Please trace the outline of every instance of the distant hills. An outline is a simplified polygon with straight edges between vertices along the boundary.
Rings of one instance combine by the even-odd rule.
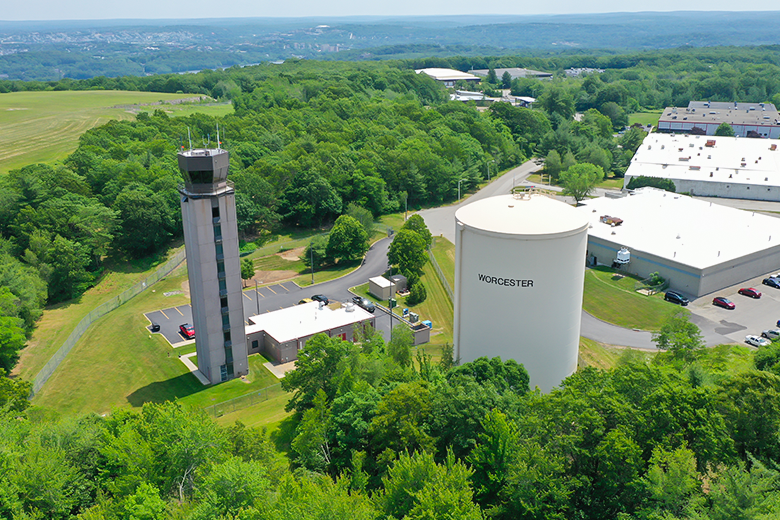
[[[181,20],[130,20],[31,22],[0,22],[0,79],[55,80],[66,78],[82,79],[97,76],[143,75],[219,68],[293,58],[320,59],[368,60],[417,57],[575,54],[597,50],[601,52],[692,47],[773,45],[780,41],[780,17],[777,12],[646,12],[577,15],[489,16],[271,18]]]

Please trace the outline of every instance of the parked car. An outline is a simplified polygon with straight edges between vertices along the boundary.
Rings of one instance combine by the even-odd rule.
[[[780,337],[780,329],[770,329],[762,332],[761,336],[763,337],[771,340]]]
[[[185,338],[189,339],[193,339],[195,336],[195,331],[193,326],[190,323],[180,324],[179,328],[180,332]]]
[[[360,307],[371,313],[374,313],[376,309],[374,303],[367,299],[359,296],[352,297],[353,304],[354,303]]]
[[[764,347],[770,345],[771,341],[762,337],[754,335],[748,335],[745,339],[746,343],[753,346],[758,347]]]
[[[780,279],[779,279],[775,277],[768,277],[770,278],[766,278],[761,282],[765,285],[775,288],[780,288]]]
[[[739,294],[751,297],[752,298],[756,299],[760,298],[762,294],[757,290],[753,288],[741,288],[738,292]]]
[[[715,297],[713,300],[713,305],[721,307],[727,309],[731,310],[735,309],[735,304],[728,299],[724,297]]]
[[[325,296],[321,294],[316,294],[311,297],[311,300],[321,302],[325,304],[326,306],[329,302],[329,299]]]
[[[667,291],[664,298],[665,300],[682,306],[686,306],[689,304],[689,300],[681,294],[674,291]]]
[[[150,331],[154,333],[157,332],[159,332],[161,328],[159,324],[158,323],[152,322],[149,328]]]
[[[301,299],[298,303],[298,305],[309,303],[311,303],[313,300],[309,298],[303,298],[305,299]]]

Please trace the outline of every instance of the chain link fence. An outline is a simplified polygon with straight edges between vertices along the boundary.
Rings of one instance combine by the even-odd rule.
[[[31,398],[40,390],[60,364],[69,353],[91,324],[101,317],[112,311],[128,301],[167,275],[183,262],[186,256],[185,251],[182,249],[152,274],[117,296],[95,308],[81,320],[62,345],[35,377],[33,383]]]
[[[251,406],[268,400],[286,393],[281,387],[281,383],[277,383],[254,392],[203,408],[205,412],[212,417],[216,418]]]
[[[438,263],[435,258],[430,247],[429,247],[427,251],[431,264],[434,268],[444,288],[448,295],[451,302],[454,302],[454,295],[453,290],[450,285]]]

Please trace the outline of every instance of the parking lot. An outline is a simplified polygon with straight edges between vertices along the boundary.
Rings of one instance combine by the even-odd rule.
[[[291,281],[279,284],[253,289],[246,289],[243,293],[245,323],[249,325],[248,318],[258,314],[270,312],[295,305],[302,299],[311,297],[316,291],[311,288],[304,289]],[[179,328],[180,324],[188,323],[192,324],[192,307],[188,304],[145,313],[144,315],[150,322],[146,329],[151,332],[151,322],[160,325],[160,333],[174,348],[193,344],[195,340],[188,340],[180,333]],[[381,331],[387,340],[390,336],[390,315],[378,308],[375,313],[376,317],[376,328]],[[351,301],[351,295],[342,294],[339,299],[345,301]],[[333,293],[326,294],[333,299]],[[399,323],[396,317],[394,324]]]
[[[762,284],[762,276],[700,298],[692,302],[687,308],[702,320],[694,319],[706,335],[710,327],[710,331],[725,337],[734,342],[744,344],[745,336],[749,334],[760,335],[763,330],[777,328],[777,322],[780,317],[780,289],[773,288]],[[712,305],[712,299],[716,296],[724,296],[735,304],[735,309],[729,310]],[[743,287],[753,287],[762,293],[761,299],[755,299],[738,294],[738,290]]]

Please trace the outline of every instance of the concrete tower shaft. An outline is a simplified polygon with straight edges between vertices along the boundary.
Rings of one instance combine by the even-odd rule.
[[[186,182],[179,187],[188,271],[199,369],[212,384],[248,374],[248,365],[244,321],[234,187],[227,179],[229,160],[228,151],[220,149],[196,149],[178,153],[178,163]]]

